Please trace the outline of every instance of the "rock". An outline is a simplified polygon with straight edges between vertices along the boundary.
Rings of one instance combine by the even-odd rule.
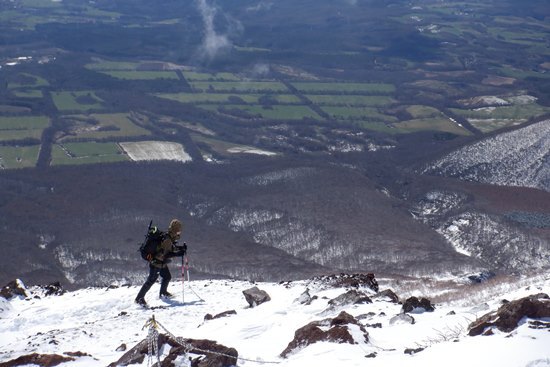
[[[215,341],[203,339],[190,339],[178,338],[178,341],[174,340],[165,334],[160,334],[158,340],[159,351],[166,345],[170,346],[170,352],[165,358],[161,360],[161,366],[174,366],[173,361],[182,356],[186,356],[186,349],[182,344],[189,348],[191,353],[201,355],[201,357],[195,359],[192,364],[193,367],[228,367],[237,365],[238,354],[237,350],[216,343]],[[110,364],[109,367],[126,366],[134,364],[142,364],[148,354],[148,340],[144,339],[127,352],[117,361]]]
[[[358,341],[355,340],[349,330],[349,325],[356,325],[363,334],[364,341],[368,343],[368,333],[364,327],[351,315],[343,311],[338,316],[332,319],[327,319],[319,321],[314,321],[296,330],[293,340],[289,343],[287,347],[280,355],[284,358],[297,349],[302,348],[320,341],[328,341],[342,343],[356,344]],[[325,328],[330,327],[325,332],[321,327]]]
[[[414,348],[408,348],[404,350],[404,354],[407,354],[412,355],[420,352],[424,350],[424,348],[419,347],[419,348],[412,349]]]
[[[247,302],[249,303],[250,307],[254,307],[263,303],[271,300],[270,296],[264,291],[256,287],[251,288],[243,291],[243,293]]]
[[[377,293],[377,294],[373,296],[373,298],[380,299],[388,300],[390,302],[398,304],[400,303],[399,298],[391,289],[387,289]]]
[[[205,321],[211,320],[237,314],[235,310],[228,310],[230,311],[225,311],[214,316],[213,316],[210,314],[205,315],[204,318]]]
[[[329,301],[328,303],[330,306],[337,307],[348,305],[359,304],[372,303],[372,300],[364,293],[360,291],[355,290],[351,290]]]
[[[17,279],[10,282],[3,287],[0,291],[0,297],[2,297],[8,300],[12,298],[17,296],[21,296],[27,298],[28,296],[26,289],[22,281],[18,279]]]
[[[376,354],[378,353],[374,352],[372,353],[371,353],[367,355],[364,356],[367,358],[374,358],[378,355]]]
[[[526,297],[504,304],[495,312],[491,312],[486,314],[477,320],[470,324],[468,335],[473,336],[483,334],[487,328],[491,328],[495,327],[502,332],[510,332],[517,328],[519,321],[524,317],[536,319],[550,317],[550,299],[547,294],[541,293]]]
[[[45,292],[44,296],[58,296],[62,295],[67,291],[63,289],[63,288],[59,281],[56,281],[45,286],[41,286],[41,287]]]
[[[418,298],[413,296],[408,298],[404,303],[401,310],[405,313],[421,313],[426,311],[429,312],[434,312],[435,308],[428,299],[424,298]]]
[[[390,325],[402,323],[415,324],[415,320],[412,316],[405,313],[401,313],[391,318],[389,322],[390,322]]]
[[[118,347],[117,346],[116,351],[120,352],[122,351],[126,351],[127,349],[127,345],[124,343],[123,343]]]
[[[350,274],[342,273],[337,275],[336,274],[319,277],[313,279],[326,283],[330,284],[335,287],[352,287],[354,288],[367,287],[375,292],[378,292],[378,284],[375,278],[374,273],[360,273]]]
[[[293,302],[298,303],[305,305],[309,305],[315,299],[317,299],[317,296],[312,297],[309,292],[309,289],[307,289]]]
[[[382,324],[380,323],[375,323],[373,324],[365,324],[365,327],[376,328],[382,328]]]
[[[32,354],[18,357],[18,358],[5,362],[0,363],[0,367],[10,367],[28,365],[37,365],[43,367],[49,367],[56,366],[62,363],[66,362],[75,361],[75,358],[71,357],[67,357],[55,354],[42,354],[34,353]]]
[[[481,283],[486,281],[490,279],[496,275],[495,273],[488,271],[484,271],[479,273],[470,275],[466,278],[472,283]]]

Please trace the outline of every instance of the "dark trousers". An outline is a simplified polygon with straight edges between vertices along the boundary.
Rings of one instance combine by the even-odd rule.
[[[154,266],[150,264],[149,267],[149,274],[147,279],[140,290],[136,298],[137,299],[144,298],[146,294],[157,280],[159,276],[162,277],[160,290],[159,294],[163,294],[163,293],[167,292],[168,285],[171,279],[171,275],[170,271],[168,267],[159,268]]]

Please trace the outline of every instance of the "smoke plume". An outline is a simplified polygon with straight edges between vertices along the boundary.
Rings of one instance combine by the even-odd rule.
[[[214,59],[219,53],[232,47],[232,43],[229,38],[229,34],[238,30],[242,29],[242,25],[236,20],[228,16],[224,15],[227,25],[227,32],[224,34],[217,33],[215,27],[215,19],[219,9],[215,5],[207,3],[207,0],[195,0],[195,2],[202,18],[204,27],[204,34],[200,52],[202,56],[210,60]]]

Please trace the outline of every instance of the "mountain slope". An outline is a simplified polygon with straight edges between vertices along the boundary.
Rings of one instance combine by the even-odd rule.
[[[408,314],[401,314],[402,305],[391,302],[385,297],[378,297],[368,288],[357,288],[372,298],[373,302],[357,304],[330,302],[350,289],[335,284],[342,277],[322,278],[278,284],[219,280],[192,281],[185,284],[185,305],[180,300],[162,301],[155,299],[156,285],[146,299],[157,309],[146,311],[132,302],[138,287],[89,288],[54,296],[46,296],[41,288],[31,288],[27,299],[20,297],[7,301],[0,297],[0,365],[30,353],[63,355],[74,359],[58,366],[105,366],[116,361],[128,350],[147,338],[149,327],[145,324],[154,315],[160,333],[168,331],[177,337],[212,340],[236,349],[240,358],[238,365],[249,366],[278,364],[283,367],[306,366],[383,366],[394,365],[421,366],[550,366],[548,320],[524,319],[516,329],[508,333],[493,329],[494,335],[467,337],[467,325],[476,318],[500,307],[503,299],[511,301],[532,294],[550,291],[550,282],[547,274],[532,278],[514,279],[510,278],[484,285],[461,285],[450,280],[421,279],[379,279],[381,290],[391,286],[404,299],[412,294],[439,300],[433,312],[423,312],[419,309]],[[343,311],[358,321],[359,325],[339,326],[350,330],[357,344],[323,341],[295,349],[283,359],[280,355],[294,337],[295,330],[311,322],[335,317]],[[272,300],[252,308],[248,305],[241,291],[255,286],[267,292]],[[222,318],[205,320],[205,314],[217,315],[226,311],[236,311]],[[313,298],[309,304],[303,304],[306,289]],[[170,289],[177,293],[181,288],[181,283],[175,282]],[[163,360],[172,348],[167,346],[161,350]],[[366,328],[369,337],[366,341],[360,327]],[[187,365],[184,358],[179,358],[177,365]],[[148,365],[146,357],[139,365]]]
[[[550,192],[550,120],[545,120],[513,131],[496,135],[460,149],[438,160],[422,170],[423,174],[433,174],[459,178],[463,180],[506,186],[518,186],[538,188]]]

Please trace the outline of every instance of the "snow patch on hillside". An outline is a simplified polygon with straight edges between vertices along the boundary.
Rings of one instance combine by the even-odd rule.
[[[430,174],[455,177],[465,180],[498,185],[530,187],[550,191],[550,120],[545,120],[517,130],[492,137],[462,148],[431,164],[422,170],[422,174]]]
[[[482,259],[497,269],[529,270],[547,268],[550,263],[550,243],[533,235],[527,234],[488,215],[480,213],[467,212],[451,217],[435,230],[444,236],[455,248],[459,252]]]
[[[189,154],[185,152],[184,148],[181,144],[173,142],[155,141],[141,141],[139,142],[123,142],[119,143],[120,146],[133,161],[169,160],[184,162],[191,161],[192,159]]]

